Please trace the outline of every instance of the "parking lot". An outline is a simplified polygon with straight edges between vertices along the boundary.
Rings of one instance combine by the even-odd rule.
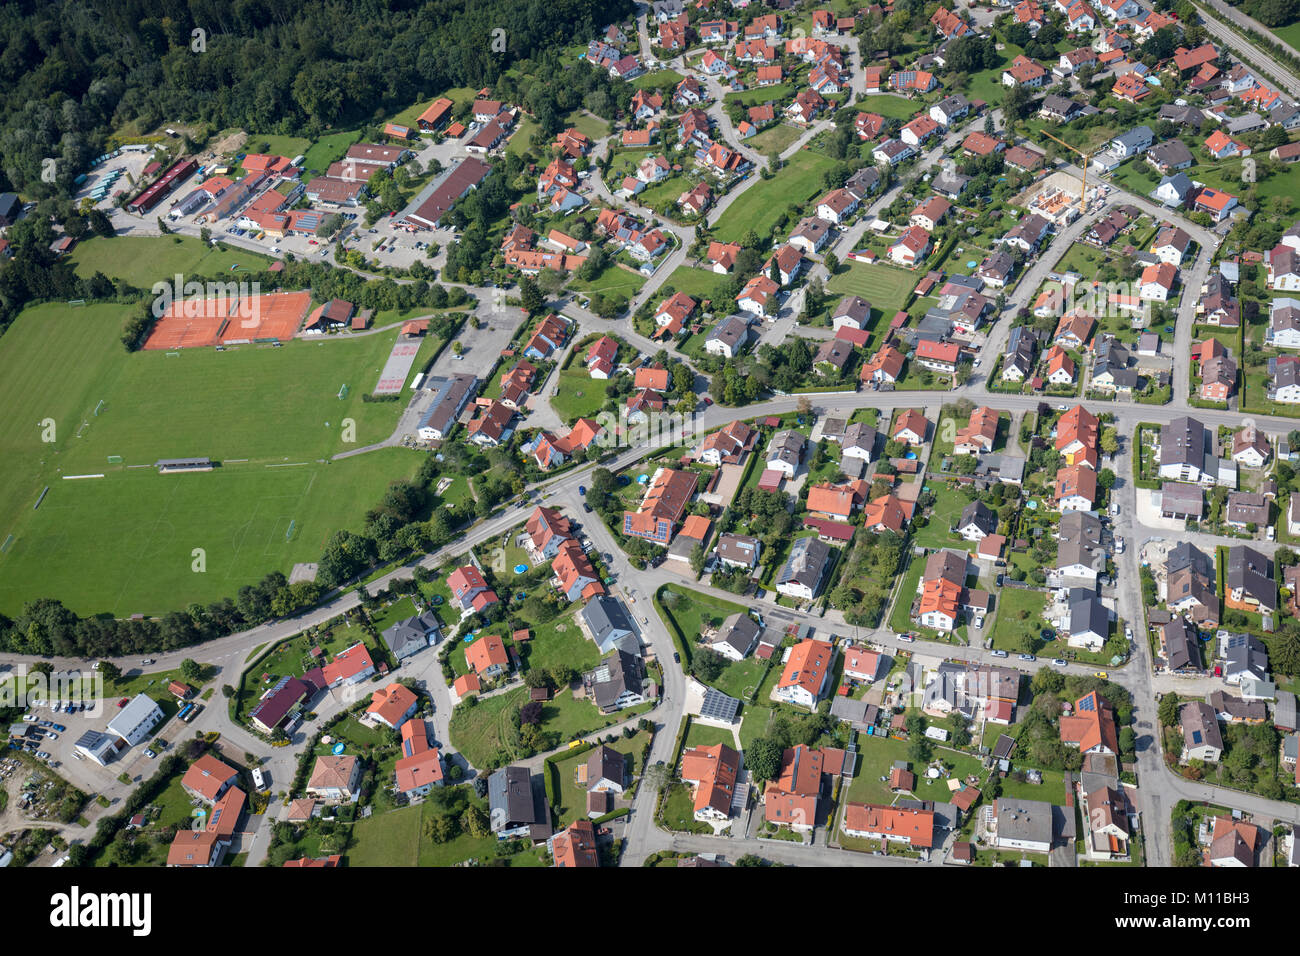
[[[72,702],[37,699],[27,709],[23,722],[33,724],[47,735],[35,748],[28,748],[29,752],[50,754],[46,763],[76,786],[90,793],[102,793],[117,785],[117,777],[124,772],[133,779],[149,776],[154,760],[146,755],[148,742],[132,748],[104,768],[75,752],[76,741],[88,730],[103,732],[118,708],[119,699],[115,698],[69,712],[67,708]],[[153,732],[151,739],[160,735],[173,742],[174,735],[181,733],[179,722],[174,717],[164,721]],[[57,711],[53,707],[61,702],[64,708]]]
[[[119,192],[124,192],[129,196],[141,190],[139,184],[142,172],[149,163],[154,161],[154,150],[124,152],[87,172],[85,181],[79,186],[75,196],[77,201],[90,196],[101,183],[117,174],[117,178],[104,198],[95,203],[95,208],[108,212],[114,208],[114,195]]]

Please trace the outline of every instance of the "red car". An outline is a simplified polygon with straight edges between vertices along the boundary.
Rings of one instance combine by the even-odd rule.
[[[130,699],[124,697],[118,701],[117,707],[121,708],[125,706],[129,703]]]

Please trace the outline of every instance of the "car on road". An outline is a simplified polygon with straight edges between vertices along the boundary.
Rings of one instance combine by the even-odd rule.
[[[677,652],[673,652],[673,659],[675,663],[680,663],[680,654]]]
[[[1068,405],[1063,403],[1058,405],[1058,410],[1062,411],[1066,411],[1068,409]]]
[[[579,485],[578,489],[580,496],[586,496],[586,490],[585,486]]]
[[[1125,636],[1130,642],[1133,638],[1133,634],[1131,626],[1125,625]]]
[[[1061,667],[1067,667],[1067,662],[1063,659],[1054,659],[1052,662],[1054,666]]]
[[[1095,672],[1093,676],[1100,679],[1108,679],[1108,673],[1104,671]]]
[[[584,502],[583,505],[584,512],[588,513],[592,512],[592,508],[589,503]]]
[[[1000,658],[1005,658],[1009,657],[1008,651],[995,649],[990,652],[992,656]]]
[[[142,666],[148,666],[154,664],[155,660],[150,658],[146,658],[141,661]]]
[[[1030,662],[1036,661],[1036,656],[1031,654],[1019,654],[1018,657],[1019,660]]]
[[[910,633],[899,633],[895,635],[897,640],[910,643],[915,642],[915,638]]]

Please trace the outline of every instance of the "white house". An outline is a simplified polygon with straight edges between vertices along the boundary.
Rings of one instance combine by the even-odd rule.
[[[165,718],[163,712],[157,703],[146,694],[140,693],[121,709],[108,725],[108,731],[127,742],[129,746],[134,746],[149,736],[154,727]]]

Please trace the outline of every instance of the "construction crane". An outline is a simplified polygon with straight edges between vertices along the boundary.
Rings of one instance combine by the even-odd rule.
[[[1043,135],[1051,139],[1057,143],[1076,153],[1081,157],[1082,175],[1080,202],[1080,214],[1086,211],[1086,192],[1088,165],[1092,156],[1101,151],[1100,147],[1088,152],[1072,146],[1050,133],[1043,131]]]

